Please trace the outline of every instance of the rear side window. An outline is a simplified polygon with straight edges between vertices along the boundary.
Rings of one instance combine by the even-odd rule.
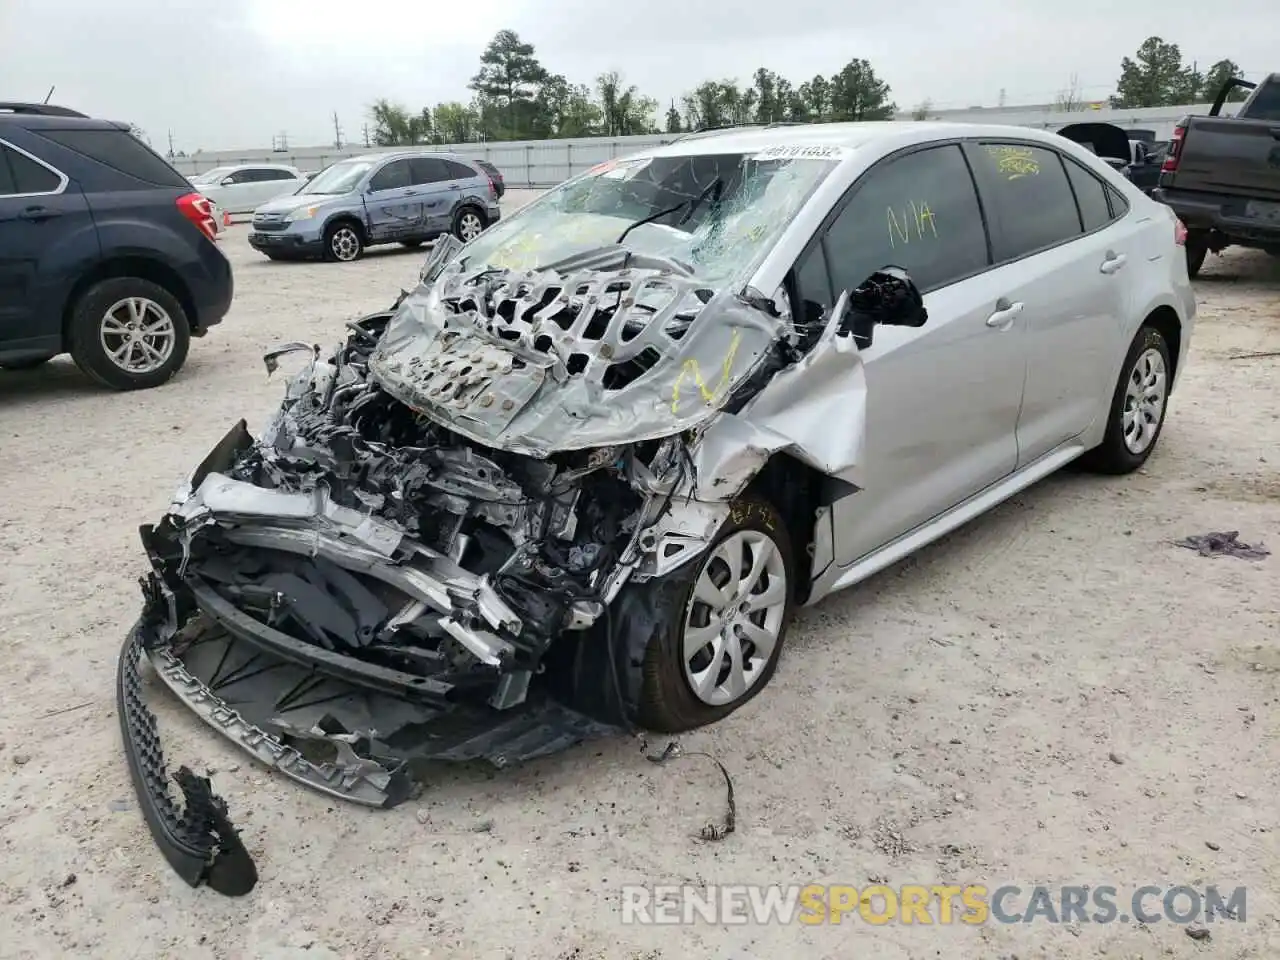
[[[412,168],[412,182],[416,184],[427,184],[444,182],[452,178],[449,173],[446,162],[438,158],[428,157],[418,157],[409,161]]]
[[[1107,195],[1107,187],[1094,175],[1075,162],[1067,159],[1065,163],[1068,176],[1076,198],[1085,232],[1090,232],[1104,226],[1113,219]]]
[[[982,143],[974,151],[986,208],[999,229],[993,231],[996,263],[1013,260],[1080,236],[1083,229],[1073,193],[1059,154],[1051,150],[1022,143]]]
[[[263,169],[258,171],[257,180],[262,182],[271,181],[283,181],[296,179],[296,177],[292,172],[279,169]]]
[[[474,178],[478,175],[475,170],[461,163],[447,159],[445,163],[448,173],[448,179],[469,179]]]
[[[44,166],[34,161],[19,151],[0,145],[0,196],[52,193],[57,190],[61,182],[61,178]]]
[[[986,233],[973,180],[961,148],[953,144],[924,149],[879,163],[855,189],[854,195],[827,232],[827,251],[836,292],[855,288],[874,272],[889,264],[905,268],[922,291],[932,290],[978,272],[989,265]]]
[[[190,184],[156,153],[127,131],[116,129],[40,129],[38,135],[144,183],[165,187],[189,188]]]

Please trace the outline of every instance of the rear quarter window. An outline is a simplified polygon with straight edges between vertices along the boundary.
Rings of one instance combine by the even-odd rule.
[[[160,156],[127,131],[116,129],[68,128],[64,129],[39,129],[39,135],[50,141],[144,183],[162,187],[189,188],[189,183]]]
[[[445,160],[449,179],[470,179],[478,176],[477,172],[473,169],[466,165],[452,160]]]

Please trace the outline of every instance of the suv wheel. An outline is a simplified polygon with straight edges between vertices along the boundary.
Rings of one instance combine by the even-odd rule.
[[[324,237],[324,250],[326,259],[339,262],[352,262],[360,258],[365,247],[359,229],[351,223],[341,221],[331,225],[326,229]]]
[[[485,228],[485,218],[473,207],[465,207],[456,214],[453,231],[456,236],[465,243],[477,237]]]
[[[189,348],[190,330],[188,318],[176,298],[157,284],[138,278],[127,277],[104,280],[89,288],[74,305],[69,330],[69,349],[76,364],[89,376],[100,384],[116,390],[144,389],[158,386],[169,380],[183,365]]]

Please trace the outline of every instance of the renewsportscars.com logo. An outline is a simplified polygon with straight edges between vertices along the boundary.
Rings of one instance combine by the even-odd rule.
[[[805,885],[711,885],[627,886],[622,889],[622,922],[628,924],[838,924],[846,920],[878,925],[893,923],[928,925],[1013,923],[1171,923],[1183,925],[1199,922],[1246,921],[1247,888],[1235,886],[1225,893],[1215,885],[1199,888],[1183,885],[1146,885],[1124,892],[1112,885],[1033,886],[940,885],[866,886],[809,884]]]

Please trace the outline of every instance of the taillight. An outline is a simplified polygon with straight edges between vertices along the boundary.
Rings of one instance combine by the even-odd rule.
[[[180,212],[206,236],[211,240],[215,240],[217,233],[216,222],[213,215],[212,202],[200,193],[191,193],[179,197],[176,202]]]
[[[495,181],[492,176],[488,176],[488,180],[491,194],[491,196],[496,198],[498,194],[497,186]]]
[[[1185,140],[1186,129],[1185,125],[1177,125],[1174,130],[1167,153],[1161,168],[1161,172],[1172,172],[1176,171]]]
[[[1188,233],[1186,226],[1180,219],[1175,218],[1175,234],[1174,232],[1175,244],[1178,246],[1185,246]]]

